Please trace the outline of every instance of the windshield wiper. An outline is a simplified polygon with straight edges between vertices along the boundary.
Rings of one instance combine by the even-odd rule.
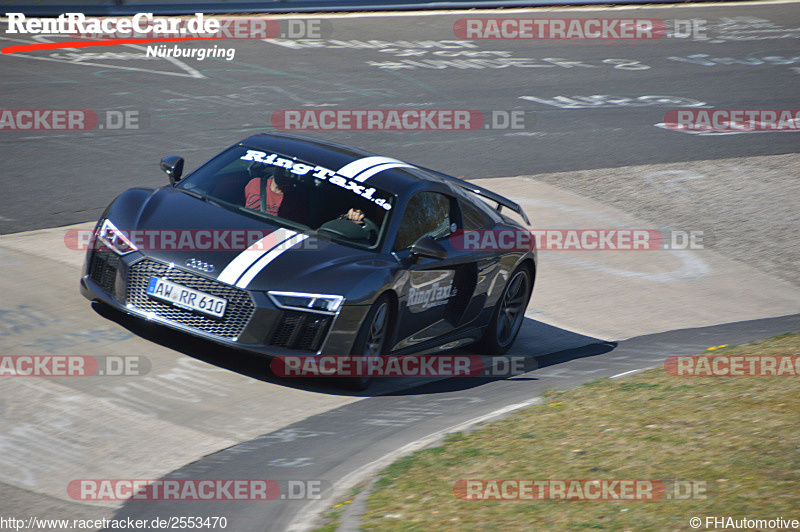
[[[197,192],[194,191],[189,189],[175,187],[175,189],[192,196],[202,200],[206,201],[206,197]]]
[[[176,188],[176,189],[201,200],[206,202],[220,207],[224,207],[220,202],[208,196],[199,193],[190,189],[182,188]]]

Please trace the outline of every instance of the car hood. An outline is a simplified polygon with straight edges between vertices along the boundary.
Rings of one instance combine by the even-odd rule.
[[[155,191],[145,200],[129,225],[117,225],[127,233],[145,256],[248,290],[271,290],[275,289],[331,292],[331,282],[345,280],[338,272],[343,269],[352,274],[359,269],[357,265],[373,266],[377,256],[375,253],[338,244],[316,236],[314,232],[306,232],[269,223],[200,199],[170,187]]]

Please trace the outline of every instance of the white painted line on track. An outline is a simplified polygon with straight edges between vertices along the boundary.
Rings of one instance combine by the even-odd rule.
[[[344,476],[337,482],[332,495],[329,499],[315,501],[309,504],[295,516],[294,520],[286,530],[290,532],[300,532],[312,529],[312,524],[316,517],[324,511],[330,503],[330,501],[342,496],[351,488],[370,475],[387,466],[403,456],[427,447],[441,439],[444,435],[464,430],[474,425],[485,422],[523,408],[534,405],[543,403],[543,397],[535,397],[529,400],[509,405],[438,431],[432,433],[392,451]]]
[[[645,371],[646,367],[641,369],[636,369],[620,373],[609,377],[609,379],[614,379],[628,375]]]

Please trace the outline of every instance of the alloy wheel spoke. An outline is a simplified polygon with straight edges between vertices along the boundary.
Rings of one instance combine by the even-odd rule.
[[[519,272],[511,281],[503,298],[502,305],[500,311],[498,327],[498,340],[503,343],[510,339],[521,324],[521,317],[524,312],[523,308],[527,289],[527,280],[524,273]]]
[[[387,318],[387,307],[384,303],[378,310],[374,316],[369,327],[365,348],[365,356],[379,356],[382,350]]]

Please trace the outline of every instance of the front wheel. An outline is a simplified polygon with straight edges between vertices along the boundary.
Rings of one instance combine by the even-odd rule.
[[[512,274],[503,291],[490,321],[478,346],[490,355],[501,355],[508,351],[516,338],[521,328],[527,306],[531,296],[532,288],[532,282],[530,270],[524,266],[520,266]]]
[[[391,306],[389,297],[384,294],[371,307],[362,325],[352,349],[351,356],[356,357],[368,357],[383,356],[386,352],[391,321]],[[343,385],[351,390],[363,391],[369,386],[370,376],[348,377],[343,380]]]

